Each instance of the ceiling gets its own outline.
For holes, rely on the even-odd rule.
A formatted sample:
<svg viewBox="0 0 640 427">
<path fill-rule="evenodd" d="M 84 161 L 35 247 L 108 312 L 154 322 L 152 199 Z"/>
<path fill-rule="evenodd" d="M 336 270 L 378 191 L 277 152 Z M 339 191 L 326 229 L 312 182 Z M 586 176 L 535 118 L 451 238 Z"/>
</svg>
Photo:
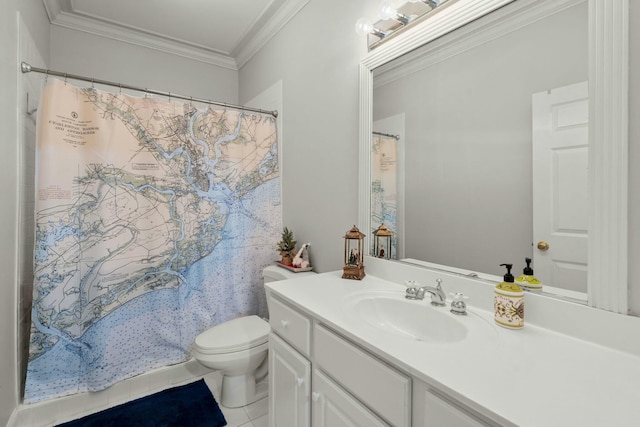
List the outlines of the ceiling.
<svg viewBox="0 0 640 427">
<path fill-rule="evenodd" d="M 215 65 L 237 70 L 292 18 L 310 0 L 94 0 L 42 0 L 52 25 L 56 25 L 175 54 Z"/>
</svg>

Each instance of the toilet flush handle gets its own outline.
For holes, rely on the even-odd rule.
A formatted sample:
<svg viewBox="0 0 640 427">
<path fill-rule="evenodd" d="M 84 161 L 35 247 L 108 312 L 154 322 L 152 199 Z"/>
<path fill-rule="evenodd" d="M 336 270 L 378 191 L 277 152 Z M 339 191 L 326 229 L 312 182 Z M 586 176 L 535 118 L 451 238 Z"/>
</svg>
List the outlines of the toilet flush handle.
<svg viewBox="0 0 640 427">
<path fill-rule="evenodd" d="M 289 322 L 286 320 L 281 320 L 281 324 L 283 328 L 287 328 Z"/>
</svg>

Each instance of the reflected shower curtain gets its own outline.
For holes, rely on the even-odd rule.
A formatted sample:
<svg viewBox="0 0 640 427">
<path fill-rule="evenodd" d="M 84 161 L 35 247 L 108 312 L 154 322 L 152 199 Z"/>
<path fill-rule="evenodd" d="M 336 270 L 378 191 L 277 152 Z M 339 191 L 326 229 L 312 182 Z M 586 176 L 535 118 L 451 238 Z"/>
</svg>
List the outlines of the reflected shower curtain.
<svg viewBox="0 0 640 427">
<path fill-rule="evenodd" d="M 389 256 L 393 258 L 397 257 L 397 204 L 398 200 L 397 165 L 397 139 L 391 136 L 373 133 L 372 138 L 371 173 L 372 186 L 371 191 L 371 235 L 383 223 L 393 234 L 391 245 L 391 252 Z M 374 252 L 375 241 L 372 237 L 370 253 Z"/>
<path fill-rule="evenodd" d="M 227 110 L 199 109 L 188 103 L 114 94 L 50 79 L 44 89 L 38 117 L 36 230 L 31 338 L 25 395 L 25 403 L 82 392 L 101 390 L 118 381 L 156 368 L 187 361 L 195 336 L 211 326 L 236 317 L 252 314 L 266 315 L 266 304 L 260 276 L 262 268 L 272 263 L 281 226 L 280 193 L 276 129 L 274 117 Z"/>
</svg>

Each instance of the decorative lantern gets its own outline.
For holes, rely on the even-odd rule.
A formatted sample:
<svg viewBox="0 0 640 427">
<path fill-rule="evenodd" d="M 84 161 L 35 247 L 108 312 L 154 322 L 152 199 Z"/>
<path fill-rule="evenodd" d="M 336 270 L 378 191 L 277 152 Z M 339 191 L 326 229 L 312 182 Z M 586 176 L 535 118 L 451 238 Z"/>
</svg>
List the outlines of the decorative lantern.
<svg viewBox="0 0 640 427">
<path fill-rule="evenodd" d="M 363 253 L 362 253 L 364 234 L 360 232 L 358 228 L 354 225 L 344 236 L 345 241 L 344 258 L 344 265 L 342 278 L 360 280 L 365 276 L 363 261 Z"/>
<path fill-rule="evenodd" d="M 374 256 L 379 258 L 386 259 L 391 259 L 391 246 L 393 233 L 382 223 L 374 233 Z"/>
</svg>

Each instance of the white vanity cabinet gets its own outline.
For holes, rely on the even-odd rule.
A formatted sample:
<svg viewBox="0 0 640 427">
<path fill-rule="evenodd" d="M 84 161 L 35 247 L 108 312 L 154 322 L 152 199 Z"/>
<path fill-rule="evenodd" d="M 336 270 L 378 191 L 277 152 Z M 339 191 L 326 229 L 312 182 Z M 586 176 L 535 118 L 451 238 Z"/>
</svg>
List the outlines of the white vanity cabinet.
<svg viewBox="0 0 640 427">
<path fill-rule="evenodd" d="M 363 426 L 391 426 L 410 427 L 411 378 L 383 363 L 334 332 L 276 298 L 270 297 L 269 302 L 271 327 L 269 364 L 270 376 L 270 404 L 269 418 L 271 427 L 301 427 L 310 425 L 316 427 Z"/>
<path fill-rule="evenodd" d="M 461 427 L 500 426 L 488 417 L 447 396 L 419 379 L 414 378 L 382 360 L 313 317 L 313 313 L 303 313 L 270 294 L 269 303 L 271 328 L 269 364 L 270 374 L 270 404 L 269 418 L 271 427 L 326 427 L 355 426 L 370 427 L 383 426 L 406 427 Z"/>
<path fill-rule="evenodd" d="M 269 388 L 269 426 L 291 426 L 306 427 L 310 426 L 310 407 L 311 363 L 272 332 L 269 337 L 269 373 L 270 377 Z"/>
<path fill-rule="evenodd" d="M 311 363 L 308 359 L 310 355 L 311 320 L 306 316 L 300 313 L 279 300 L 270 297 L 269 306 L 271 331 L 269 339 L 269 395 L 270 399 L 269 418 L 269 425 L 275 427 L 307 427 L 311 425 L 311 410 L 310 406 L 311 388 Z"/>
<path fill-rule="evenodd" d="M 532 321 L 521 331 L 514 332 L 495 325 L 491 308 L 494 289 L 469 278 L 448 278 L 448 288 L 471 296 L 481 305 L 469 307 L 469 316 L 454 316 L 447 307 L 431 307 L 429 301 L 407 302 L 404 288 L 392 281 L 415 277 L 422 283 L 433 283 L 435 275 L 413 266 L 370 258 L 368 275 L 361 281 L 342 280 L 342 270 L 265 284 L 273 334 L 270 380 L 271 426 L 354 426 L 475 427 L 604 426 L 638 425 L 640 417 L 640 347 L 611 346 L 604 335 L 588 342 L 585 334 L 576 336 L 539 326 Z M 542 296 L 530 293 L 531 317 L 549 316 L 560 320 L 569 312 L 592 330 L 601 327 L 619 331 L 626 336 L 633 336 L 640 328 L 639 320 L 565 302 L 543 300 Z M 466 336 L 457 335 L 453 324 L 466 328 Z M 606 370 L 592 370 L 598 364 L 607 366 Z M 398 332 L 388 328 L 399 324 Z M 548 393 L 550 383 L 554 393 Z M 614 416 L 609 408 L 616 408 Z"/>
</svg>

